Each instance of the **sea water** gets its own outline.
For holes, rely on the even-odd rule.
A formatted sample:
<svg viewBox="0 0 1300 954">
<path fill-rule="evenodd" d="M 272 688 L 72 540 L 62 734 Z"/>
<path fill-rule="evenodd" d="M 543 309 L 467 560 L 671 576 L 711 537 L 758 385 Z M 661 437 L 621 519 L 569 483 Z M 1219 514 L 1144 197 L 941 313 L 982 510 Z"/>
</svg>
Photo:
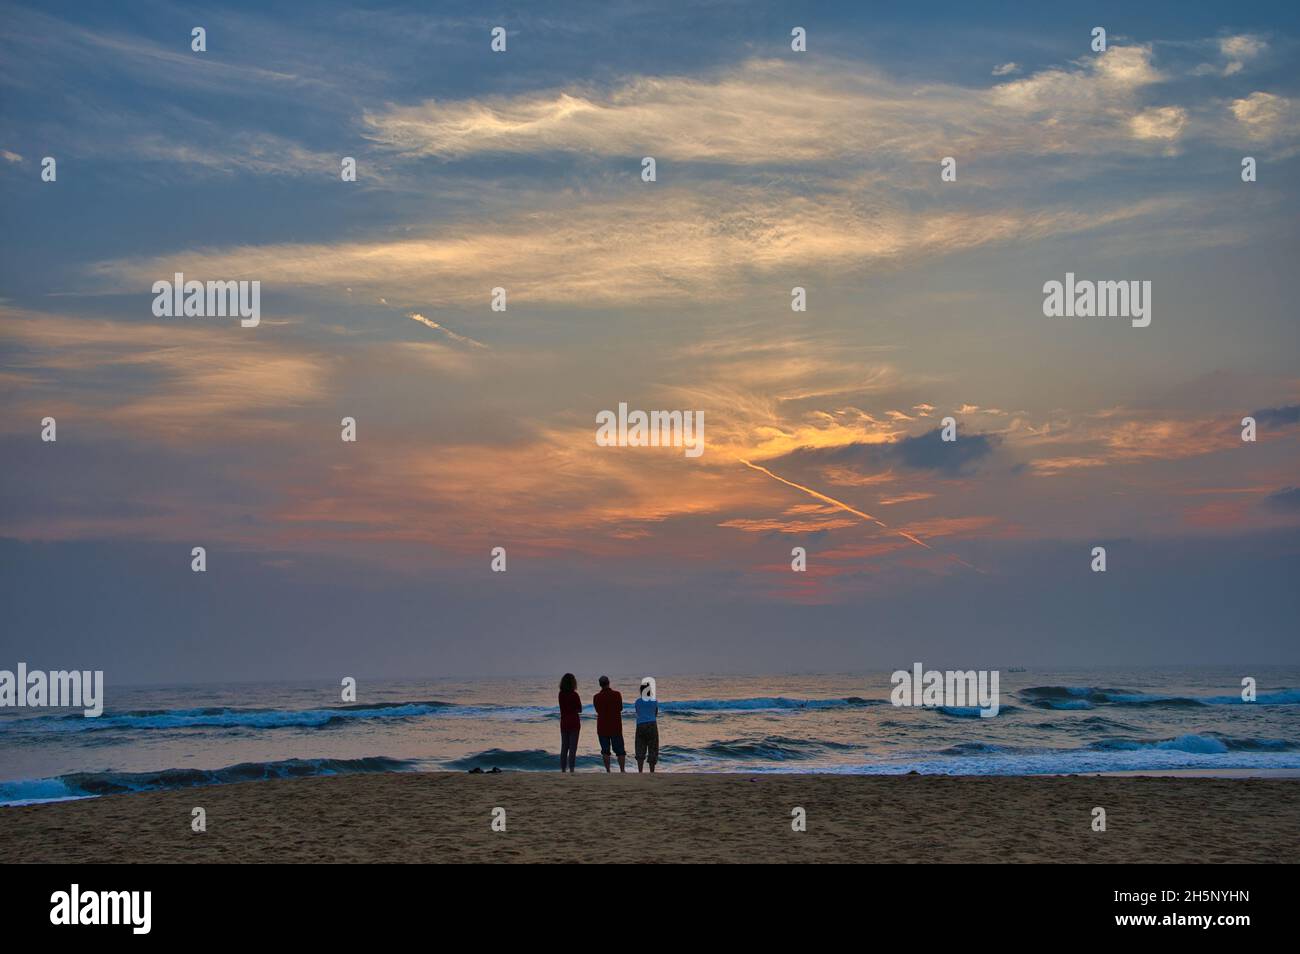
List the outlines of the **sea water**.
<svg viewBox="0 0 1300 954">
<path fill-rule="evenodd" d="M 657 674 L 660 709 L 660 771 L 976 774 L 1001 775 L 1187 770 L 1300 771 L 1300 667 L 1242 669 L 1126 669 L 1002 671 L 997 717 L 980 719 L 978 708 L 898 707 L 890 703 L 890 672 L 753 676 Z M 0 709 L 0 803 L 6 804 L 272 778 L 364 772 L 452 770 L 555 771 L 559 764 L 558 675 L 531 678 L 358 680 L 356 703 L 341 703 L 339 687 L 326 682 L 117 688 L 107 684 L 104 713 L 96 719 L 68 709 Z M 599 673 L 578 674 L 584 705 L 578 770 L 602 771 L 591 703 Z M 624 733 L 631 749 L 631 709 L 642 674 L 611 675 L 625 702 Z M 1257 680 L 1257 702 L 1241 701 L 1242 677 Z"/>
</svg>

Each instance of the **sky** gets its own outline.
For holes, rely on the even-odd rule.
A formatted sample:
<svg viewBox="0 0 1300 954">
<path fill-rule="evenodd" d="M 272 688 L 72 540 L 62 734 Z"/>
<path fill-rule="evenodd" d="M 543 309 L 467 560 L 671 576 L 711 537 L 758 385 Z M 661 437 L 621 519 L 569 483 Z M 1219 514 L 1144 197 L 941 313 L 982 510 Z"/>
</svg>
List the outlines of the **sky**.
<svg viewBox="0 0 1300 954">
<path fill-rule="evenodd" d="M 671 4 L 128 4 L 0 4 L 0 666 L 101 669 L 116 683 L 611 671 L 801 672 L 905 667 L 1296 664 L 1300 565 L 1300 357 L 1295 288 L 1300 161 L 1300 11 L 1292 4 L 997 5 L 714 2 Z M 1070 274 L 1087 280 L 1151 282 L 1151 320 L 1045 317 L 1043 284 Z M 155 317 L 152 286 L 180 271 L 187 279 L 261 282 L 260 324 L 213 316 Z M 704 412 L 706 451 L 598 445 L 596 415 L 619 407 Z M 194 546 L 206 548 L 206 572 L 191 571 Z M 356 442 L 341 440 L 342 418 L 356 419 Z M 807 311 L 792 311 L 792 288 L 806 289 Z"/>
</svg>

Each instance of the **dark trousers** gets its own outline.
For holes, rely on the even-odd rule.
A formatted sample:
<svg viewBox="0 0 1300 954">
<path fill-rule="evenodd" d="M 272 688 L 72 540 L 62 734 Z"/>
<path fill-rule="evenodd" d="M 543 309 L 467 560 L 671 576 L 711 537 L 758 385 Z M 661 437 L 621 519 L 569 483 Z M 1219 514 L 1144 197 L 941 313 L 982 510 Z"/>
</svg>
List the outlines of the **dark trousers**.
<svg viewBox="0 0 1300 954">
<path fill-rule="evenodd" d="M 560 760 L 561 772 L 567 767 L 570 772 L 574 771 L 577 745 L 580 729 L 561 730 L 561 749 Z"/>
<path fill-rule="evenodd" d="M 637 762 L 648 761 L 652 767 L 658 762 L 659 736 L 656 722 L 637 724 L 635 738 L 635 754 Z"/>
</svg>

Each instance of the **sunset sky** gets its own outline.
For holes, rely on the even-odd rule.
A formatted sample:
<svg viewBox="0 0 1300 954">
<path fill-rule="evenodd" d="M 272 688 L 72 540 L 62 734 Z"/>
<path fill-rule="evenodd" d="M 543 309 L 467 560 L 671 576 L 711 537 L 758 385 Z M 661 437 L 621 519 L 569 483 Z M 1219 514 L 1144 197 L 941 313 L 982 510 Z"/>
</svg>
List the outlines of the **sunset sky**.
<svg viewBox="0 0 1300 954">
<path fill-rule="evenodd" d="M 1300 245 L 1300 14 L 1294 4 L 1100 5 L 1068 15 L 1025 6 L 725 3 L 639 4 L 484 6 L 478 3 L 386 5 L 364 12 L 333 4 L 0 4 L 0 391 L 1 395 L 0 664 L 103 669 L 117 682 L 564 671 L 802 671 L 931 666 L 1296 663 L 1300 596 Z M 596 446 L 595 414 L 619 406 L 704 411 L 706 451 Z M 151 285 L 178 272 L 187 278 L 261 281 L 261 320 L 153 317 Z M 1066 276 L 1152 282 L 1152 321 L 1044 317 L 1042 286 Z M 191 547 L 207 547 L 208 572 L 190 572 Z M 509 572 L 489 571 L 494 546 L 507 548 Z M 939 441 L 942 417 L 958 420 L 957 443 Z M 190 51 L 191 27 L 207 29 L 207 53 Z M 357 158 L 357 182 L 340 181 L 341 157 Z M 357 418 L 358 442 L 340 441 L 342 417 Z M 808 311 L 791 312 L 791 287 L 807 288 Z M 793 26 L 807 28 L 808 52 L 790 51 Z M 1257 159 L 1258 182 L 1242 183 L 1241 157 Z M 808 549 L 808 572 L 790 570 L 793 546 Z M 1242 443 L 1243 416 L 1257 417 L 1258 442 Z M 1109 50 L 1091 52 L 1092 27 L 1106 27 Z M 957 159 L 957 182 L 940 182 L 942 157 Z M 57 182 L 41 182 L 42 157 L 57 158 Z M 495 25 L 508 29 L 506 53 L 488 47 Z M 43 417 L 57 418 L 57 443 L 41 442 Z M 1097 545 L 1107 547 L 1107 573 L 1088 568 Z M 657 182 L 641 181 L 643 156 L 656 157 Z M 495 286 L 508 290 L 507 311 L 488 307 Z"/>
</svg>

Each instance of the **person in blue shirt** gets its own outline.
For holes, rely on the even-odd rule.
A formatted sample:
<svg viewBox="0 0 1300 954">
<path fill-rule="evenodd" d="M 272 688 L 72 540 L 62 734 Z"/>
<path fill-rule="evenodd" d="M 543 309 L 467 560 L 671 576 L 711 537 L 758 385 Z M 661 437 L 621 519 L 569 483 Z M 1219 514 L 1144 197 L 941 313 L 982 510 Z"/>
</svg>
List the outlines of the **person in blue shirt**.
<svg viewBox="0 0 1300 954">
<path fill-rule="evenodd" d="M 636 721 L 635 742 L 635 755 L 639 772 L 643 771 L 644 764 L 647 760 L 652 774 L 658 760 L 659 740 L 657 724 L 658 707 L 653 681 L 647 677 L 641 683 L 639 696 L 634 704 Z"/>
</svg>

